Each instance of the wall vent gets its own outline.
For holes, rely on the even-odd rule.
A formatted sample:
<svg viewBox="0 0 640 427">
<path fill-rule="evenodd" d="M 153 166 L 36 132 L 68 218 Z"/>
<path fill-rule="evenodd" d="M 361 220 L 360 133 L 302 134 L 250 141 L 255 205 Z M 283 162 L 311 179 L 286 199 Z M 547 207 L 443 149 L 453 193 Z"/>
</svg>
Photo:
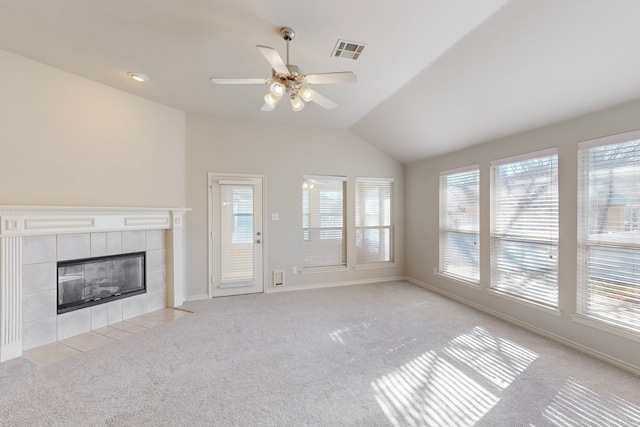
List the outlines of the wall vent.
<svg viewBox="0 0 640 427">
<path fill-rule="evenodd" d="M 332 57 L 336 57 L 357 60 L 362 53 L 366 45 L 362 43 L 348 41 L 339 39 L 336 44 L 334 49 L 332 53 Z"/>
<path fill-rule="evenodd" d="M 274 270 L 273 273 L 273 286 L 283 286 L 284 284 L 284 270 Z"/>
</svg>

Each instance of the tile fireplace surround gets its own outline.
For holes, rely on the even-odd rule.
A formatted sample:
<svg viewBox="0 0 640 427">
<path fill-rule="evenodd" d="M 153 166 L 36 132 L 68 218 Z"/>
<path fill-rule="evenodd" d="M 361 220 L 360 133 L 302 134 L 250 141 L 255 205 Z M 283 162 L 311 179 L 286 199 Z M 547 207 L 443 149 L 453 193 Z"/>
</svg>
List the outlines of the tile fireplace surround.
<svg viewBox="0 0 640 427">
<path fill-rule="evenodd" d="M 167 307 L 179 307 L 184 301 L 184 236 L 183 231 L 184 215 L 190 209 L 176 208 L 123 208 L 0 206 L 0 362 L 21 356 L 23 351 Z M 146 251 L 147 293 L 58 315 L 56 309 L 57 293 L 56 262 L 61 261 L 132 252 Z"/>
</svg>

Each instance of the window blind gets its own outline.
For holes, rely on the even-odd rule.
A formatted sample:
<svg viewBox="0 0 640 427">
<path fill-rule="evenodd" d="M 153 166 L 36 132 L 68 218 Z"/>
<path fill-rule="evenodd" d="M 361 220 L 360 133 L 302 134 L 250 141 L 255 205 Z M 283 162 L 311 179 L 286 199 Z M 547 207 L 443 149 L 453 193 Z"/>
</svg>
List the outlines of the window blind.
<svg viewBox="0 0 640 427">
<path fill-rule="evenodd" d="M 440 272 L 474 282 L 479 282 L 479 170 L 477 165 L 462 170 L 444 171 L 440 174 Z"/>
<path fill-rule="evenodd" d="M 558 169 L 556 148 L 503 160 L 492 162 L 491 187 L 491 262 L 492 266 L 491 285 L 493 289 L 541 304 L 555 307 L 558 303 Z"/>
<path fill-rule="evenodd" d="M 220 183 L 221 194 L 221 256 L 221 287 L 231 286 L 254 282 L 255 264 L 253 237 L 254 214 L 253 209 L 253 185 L 226 183 Z"/>
<path fill-rule="evenodd" d="M 578 260 L 578 313 L 598 321 L 640 333 L 640 134 L 636 133 L 615 136 L 618 142 L 610 143 L 611 137 L 579 144 L 579 210 L 578 223 L 579 231 Z"/>
<path fill-rule="evenodd" d="M 355 193 L 356 211 L 355 219 L 356 225 L 356 264 L 360 265 L 384 263 L 393 261 L 393 226 L 392 219 L 393 179 L 356 178 L 356 189 Z"/>
<path fill-rule="evenodd" d="M 304 267 L 327 267 L 346 266 L 347 261 L 346 256 L 346 177 L 320 176 L 304 176 L 302 188 L 303 194 L 302 203 L 303 243 Z"/>
</svg>

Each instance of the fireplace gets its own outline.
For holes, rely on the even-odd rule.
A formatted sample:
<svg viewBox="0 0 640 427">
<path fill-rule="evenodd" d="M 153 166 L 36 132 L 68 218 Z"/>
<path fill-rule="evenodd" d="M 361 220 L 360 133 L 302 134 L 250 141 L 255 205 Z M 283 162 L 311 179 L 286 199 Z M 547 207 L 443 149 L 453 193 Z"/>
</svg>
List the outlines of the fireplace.
<svg viewBox="0 0 640 427">
<path fill-rule="evenodd" d="M 57 262 L 57 313 L 59 314 L 140 294 L 146 293 L 145 266 L 146 252 L 141 252 L 66 261 Z"/>
<path fill-rule="evenodd" d="M 176 307 L 184 303 L 184 240 L 183 225 L 186 208 L 151 208 L 0 206 L 0 362 L 19 357 L 24 351 L 105 327 L 166 307 Z M 121 295 L 103 296 L 101 292 L 89 292 L 92 298 L 81 297 L 83 308 L 58 314 L 58 264 L 72 259 L 81 260 L 112 255 L 130 254 L 144 252 L 144 266 L 140 265 L 140 284 L 124 290 Z M 63 305 L 69 303 L 69 293 L 61 298 Z"/>
</svg>

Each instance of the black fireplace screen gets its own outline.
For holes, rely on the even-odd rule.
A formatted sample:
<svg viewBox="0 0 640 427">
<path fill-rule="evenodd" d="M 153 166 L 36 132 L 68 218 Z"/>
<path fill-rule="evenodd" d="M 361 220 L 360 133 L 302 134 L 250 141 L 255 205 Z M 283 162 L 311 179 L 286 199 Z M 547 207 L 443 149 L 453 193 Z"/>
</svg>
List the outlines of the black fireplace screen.
<svg viewBox="0 0 640 427">
<path fill-rule="evenodd" d="M 143 293 L 146 291 L 145 278 L 145 252 L 134 253 L 77 260 L 58 262 L 58 314 L 118 299 Z"/>
</svg>

